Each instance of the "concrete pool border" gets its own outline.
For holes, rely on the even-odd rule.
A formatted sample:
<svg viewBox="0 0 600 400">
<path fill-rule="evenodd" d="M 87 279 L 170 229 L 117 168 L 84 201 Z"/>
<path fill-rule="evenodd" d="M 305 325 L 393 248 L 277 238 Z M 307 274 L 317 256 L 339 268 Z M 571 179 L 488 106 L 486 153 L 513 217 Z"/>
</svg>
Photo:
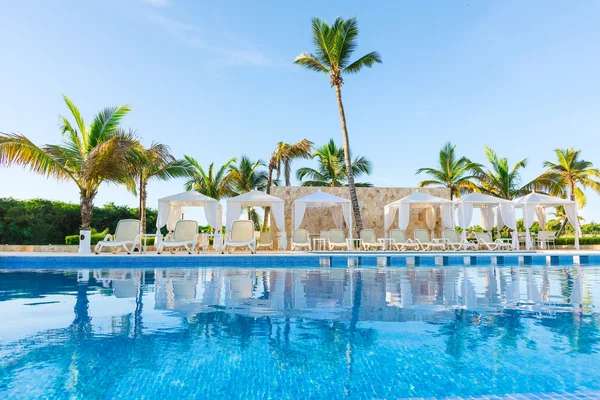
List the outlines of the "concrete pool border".
<svg viewBox="0 0 600 400">
<path fill-rule="evenodd" d="M 248 253 L 220 254 L 214 253 L 189 255 L 182 253 L 172 255 L 142 254 L 123 254 L 113 255 L 109 253 L 99 255 L 70 253 L 0 253 L 0 269 L 52 269 L 75 268 L 122 268 L 165 267 L 191 268 L 200 267 L 346 267 L 350 266 L 369 267 L 438 266 L 489 265 L 505 265 L 510 266 L 525 265 L 589 265 L 600 264 L 600 252 L 590 251 L 521 251 L 517 252 L 300 252 L 268 252 L 252 255 Z"/>
</svg>

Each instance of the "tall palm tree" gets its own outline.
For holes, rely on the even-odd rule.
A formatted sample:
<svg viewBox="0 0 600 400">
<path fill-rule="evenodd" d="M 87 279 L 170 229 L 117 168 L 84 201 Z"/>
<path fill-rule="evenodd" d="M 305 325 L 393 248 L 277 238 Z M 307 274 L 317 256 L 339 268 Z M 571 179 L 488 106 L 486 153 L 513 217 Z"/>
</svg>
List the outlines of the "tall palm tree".
<svg viewBox="0 0 600 400">
<path fill-rule="evenodd" d="M 587 202 L 586 196 L 582 189 L 590 188 L 595 192 L 600 194 L 600 182 L 592 178 L 600 178 L 600 171 L 593 167 L 592 163 L 580 158 L 581 150 L 572 148 L 568 149 L 556 149 L 555 151 L 557 162 L 545 161 L 543 166 L 548 169 L 547 174 L 556 177 L 558 182 L 554 189 L 552 194 L 563 197 L 567 197 L 572 201 L 576 201 L 580 208 L 584 207 Z"/>
<path fill-rule="evenodd" d="M 119 129 L 120 120 L 131 110 L 128 105 L 106 108 L 98 113 L 90 125 L 86 125 L 79 110 L 68 97 L 62 96 L 75 122 L 74 126 L 65 116 L 60 116 L 61 130 L 64 140 L 61 145 L 49 145 L 37 146 L 24 135 L 11 133 L 0 134 L 0 165 L 20 165 L 28 168 L 35 173 L 63 181 L 71 180 L 79 187 L 82 224 L 82 230 L 89 230 L 91 225 L 93 202 L 100 186 L 104 182 L 123 182 L 132 172 L 141 159 L 140 152 L 141 146 L 138 139 L 134 134 Z"/>
<path fill-rule="evenodd" d="M 344 161 L 345 154 L 343 148 L 337 147 L 332 138 L 326 145 L 316 149 L 311 158 L 317 158 L 318 164 L 317 169 L 306 167 L 298 169 L 297 174 L 297 179 L 302 181 L 301 186 L 339 187 L 349 185 L 349 175 L 347 172 L 347 165 Z M 362 157 L 356 157 L 352 163 L 352 176 L 358 177 L 364 174 L 369 175 L 372 170 L 372 166 L 371 161 L 366 158 Z M 355 187 L 373 187 L 371 183 L 363 182 L 365 183 L 355 183 Z"/>
<path fill-rule="evenodd" d="M 481 168 L 481 165 L 473 162 L 465 157 L 458 158 L 455 151 L 456 146 L 448 142 L 444 146 L 439 152 L 438 169 L 434 168 L 421 168 L 417 170 L 416 174 L 427 173 L 432 179 L 420 181 L 420 187 L 438 186 L 442 186 L 450 189 L 451 199 L 455 197 L 460 197 L 461 193 L 469 192 L 473 192 L 476 188 L 474 181 L 478 177 L 474 174 Z"/>
<path fill-rule="evenodd" d="M 484 147 L 485 154 L 490 166 L 486 169 L 482 168 L 476 174 L 479 184 L 478 188 L 481 192 L 505 199 L 512 199 L 524 195 L 533 190 L 544 192 L 551 190 L 555 184 L 555 179 L 548 175 L 544 174 L 527 183 L 522 185 L 521 171 L 527 166 L 527 159 L 523 159 L 519 161 L 511 168 L 509 164 L 508 158 L 500 158 L 491 148 Z"/>
<path fill-rule="evenodd" d="M 266 188 L 266 192 L 270 195 L 273 182 L 273 172 L 277 170 L 276 181 L 279 182 L 281 171 L 283 165 L 286 187 L 291 186 L 291 165 L 294 159 L 307 159 L 311 157 L 311 152 L 313 148 L 313 143 L 306 139 L 304 139 L 298 142 L 292 143 L 278 142 L 276 149 L 272 154 L 268 166 L 268 176 Z M 263 225 L 263 229 L 267 228 L 270 211 L 270 208 L 266 206 L 265 211 Z"/>
<path fill-rule="evenodd" d="M 260 160 L 253 161 L 243 154 L 238 163 L 229 167 L 231 178 L 232 188 L 236 194 L 241 194 L 249 192 L 253 190 L 265 190 L 267 185 L 268 173 L 263 169 L 265 165 L 264 161 Z M 248 211 L 248 219 L 253 221 L 256 229 L 260 229 L 260 224 L 258 216 L 253 208 L 249 206 Z"/>
<path fill-rule="evenodd" d="M 185 155 L 184 157 L 194 169 L 194 173 L 192 177 L 186 181 L 184 186 L 186 190 L 193 190 L 217 200 L 233 196 L 235 192 L 232 186 L 231 172 L 230 167 L 236 162 L 236 158 L 232 158 L 219 168 L 215 169 L 214 163 L 210 164 L 206 172 L 195 158 Z"/>
<path fill-rule="evenodd" d="M 356 18 L 345 19 L 337 18 L 331 26 L 317 18 L 312 19 L 313 41 L 315 48 L 315 53 L 302 53 L 295 59 L 293 63 L 314 71 L 329 74 L 331 86 L 335 88 L 338 107 L 341 121 L 347 178 L 356 226 L 359 231 L 363 228 L 359 205 L 356 193 L 350 151 L 350 147 L 345 114 L 342 99 L 341 88 L 344 82 L 342 75 L 358 73 L 364 67 L 371 67 L 375 64 L 383 62 L 378 52 L 371 52 L 350 63 L 350 58 L 357 46 L 358 29 Z"/>
<path fill-rule="evenodd" d="M 133 176 L 126 182 L 129 190 L 135 195 L 139 194 L 139 216 L 141 223 L 142 233 L 146 233 L 146 215 L 147 185 L 150 180 L 167 180 L 179 177 L 190 177 L 194 175 L 194 170 L 191 164 L 186 160 L 178 160 L 172 155 L 168 146 L 160 143 L 152 143 L 150 147 L 142 150 L 142 162 L 136 166 Z"/>
</svg>

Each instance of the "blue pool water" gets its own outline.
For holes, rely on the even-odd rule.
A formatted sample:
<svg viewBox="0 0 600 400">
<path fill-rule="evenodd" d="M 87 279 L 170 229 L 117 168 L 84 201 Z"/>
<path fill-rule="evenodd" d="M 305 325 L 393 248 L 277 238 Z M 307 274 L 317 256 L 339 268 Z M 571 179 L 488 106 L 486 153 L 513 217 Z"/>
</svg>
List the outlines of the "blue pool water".
<svg viewBox="0 0 600 400">
<path fill-rule="evenodd" d="M 0 270 L 0 398 L 70 398 L 93 399 L 132 398 L 234 398 L 238 399 L 323 398 L 388 398 L 498 395 L 528 393 L 567 393 L 600 391 L 600 266 L 524 266 L 422 267 L 394 268 L 288 268 L 107 269 L 48 271 Z"/>
</svg>

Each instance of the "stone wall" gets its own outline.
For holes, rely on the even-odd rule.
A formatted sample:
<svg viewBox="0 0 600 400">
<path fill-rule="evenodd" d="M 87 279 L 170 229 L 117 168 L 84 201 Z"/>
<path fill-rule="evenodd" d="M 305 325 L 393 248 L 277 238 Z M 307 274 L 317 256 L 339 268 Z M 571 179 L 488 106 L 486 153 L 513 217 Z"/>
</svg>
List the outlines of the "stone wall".
<svg viewBox="0 0 600 400">
<path fill-rule="evenodd" d="M 374 228 L 379 238 L 384 236 L 384 206 L 409 195 L 417 190 L 422 192 L 450 200 L 450 191 L 445 188 L 361 188 L 357 188 L 357 194 L 361 210 L 361 214 L 364 228 Z M 349 192 L 347 187 L 328 187 L 324 188 L 310 187 L 271 187 L 271 194 L 285 200 L 286 232 L 290 238 L 292 230 L 292 222 L 293 204 L 295 200 L 320 190 L 341 197 L 349 199 Z M 335 228 L 331 211 L 327 209 L 307 209 L 304 219 L 300 227 L 307 230 L 311 234 L 318 234 L 322 231 Z M 406 236 L 411 237 L 415 228 L 426 228 L 424 209 L 412 209 Z M 435 231 L 436 236 L 441 236 L 441 220 L 438 212 L 437 218 L 438 222 Z"/>
</svg>

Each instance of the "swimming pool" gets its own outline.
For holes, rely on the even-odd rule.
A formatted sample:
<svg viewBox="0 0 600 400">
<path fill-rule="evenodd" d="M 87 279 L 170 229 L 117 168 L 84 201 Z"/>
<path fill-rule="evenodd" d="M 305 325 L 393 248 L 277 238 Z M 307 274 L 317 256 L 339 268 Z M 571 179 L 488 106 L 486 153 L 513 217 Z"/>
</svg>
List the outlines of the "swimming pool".
<svg viewBox="0 0 600 400">
<path fill-rule="evenodd" d="M 186 398 L 191 396 L 217 398 L 387 398 L 469 396 L 544 393 L 578 393 L 593 398 L 600 390 L 600 313 L 600 266 L 522 266 L 481 265 L 477 266 L 250 268 L 233 267 L 128 269 L 1 270 L 0 279 L 0 398 Z"/>
</svg>

